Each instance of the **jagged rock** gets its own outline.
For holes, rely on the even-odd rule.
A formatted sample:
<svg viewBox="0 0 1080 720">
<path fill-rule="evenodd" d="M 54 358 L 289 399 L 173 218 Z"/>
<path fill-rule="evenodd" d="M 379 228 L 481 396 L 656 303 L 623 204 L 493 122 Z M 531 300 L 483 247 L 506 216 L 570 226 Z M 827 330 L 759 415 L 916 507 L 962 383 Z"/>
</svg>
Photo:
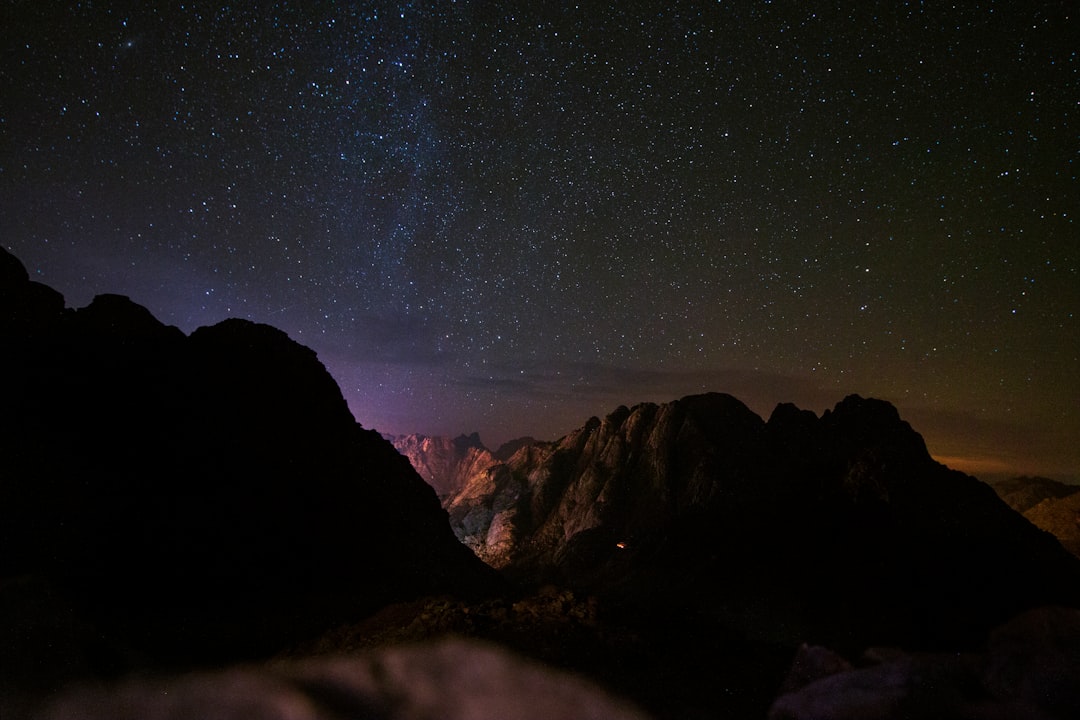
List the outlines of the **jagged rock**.
<svg viewBox="0 0 1080 720">
<path fill-rule="evenodd" d="M 1080 557 L 1080 487 L 1040 477 L 1018 477 L 994 483 L 991 485 L 1003 500 L 1037 527 L 1054 535 L 1069 552 Z"/>
<path fill-rule="evenodd" d="M 1024 517 L 1037 527 L 1054 535 L 1066 550 L 1080 558 L 1080 490 L 1063 497 L 1045 499 L 1024 512 Z"/>
<path fill-rule="evenodd" d="M 708 617 L 746 625 L 767 636 L 781 630 L 789 642 L 804 630 L 849 643 L 903 642 L 922 645 L 977 642 L 989 628 L 1028 607 L 1049 602 L 1080 603 L 1080 565 L 1001 502 L 987 485 L 933 462 L 922 439 L 887 402 L 850 395 L 821 416 L 781 404 L 766 423 L 730 395 L 708 394 L 668 403 L 621 407 L 552 443 L 538 443 L 521 450 L 495 472 L 489 468 L 445 501 L 455 532 L 491 564 L 516 577 L 563 583 L 642 602 L 689 606 Z M 750 597 L 785 617 L 771 629 L 745 613 Z M 742 599 L 718 612 L 714 598 L 734 595 Z"/>
<path fill-rule="evenodd" d="M 5 353 L 9 354 L 17 349 L 11 346 L 28 335 L 39 334 L 46 331 L 61 318 L 64 312 L 64 298 L 60 293 L 44 285 L 30 280 L 25 265 L 16 257 L 0 246 L 0 339 L 4 339 Z"/>
<path fill-rule="evenodd" d="M 1044 500 L 1051 499 L 1063 498 L 1080 492 L 1080 487 L 1042 477 L 1022 476 L 992 483 L 991 486 L 1006 503 L 1019 513 L 1024 513 L 1037 505 Z"/>
<path fill-rule="evenodd" d="M 784 693 L 775 701 L 769 713 L 770 720 L 900 720 L 904 718 L 1030 718 L 1034 720 L 1063 720 L 1080 716 L 1080 610 L 1046 607 L 1029 611 L 994 631 L 984 651 L 977 654 L 915 654 L 892 650 L 876 662 L 870 654 L 863 658 L 873 664 L 855 667 L 826 650 L 818 649 L 809 655 L 829 659 L 816 667 L 822 672 L 804 673 L 808 652 L 800 650 Z"/>
<path fill-rule="evenodd" d="M 407 458 L 425 481 L 434 488 L 440 499 L 454 495 L 471 480 L 498 462 L 492 453 L 484 447 L 478 435 L 474 432 L 471 436 L 462 435 L 453 439 L 416 434 L 395 437 L 393 441 L 395 448 Z"/>
<path fill-rule="evenodd" d="M 311 660 L 268 667 L 242 667 L 219 672 L 156 680 L 131 681 L 111 689 L 72 690 L 40 713 L 37 720 L 58 720 L 77 717 L 87 720 L 154 720 L 278 718 L 282 720 L 336 720 L 344 717 L 371 720 L 486 720 L 492 718 L 514 718 L 518 720 L 548 720 L 552 718 L 610 720 L 644 720 L 645 714 L 625 701 L 612 696 L 580 678 L 532 663 L 490 645 L 449 639 L 436 644 L 389 647 L 365 657 Z"/>
<path fill-rule="evenodd" d="M 497 460 L 504 462 L 508 462 L 512 456 L 522 449 L 538 443 L 539 441 L 529 435 L 524 437 L 513 439 L 502 444 L 493 454 Z"/>
</svg>

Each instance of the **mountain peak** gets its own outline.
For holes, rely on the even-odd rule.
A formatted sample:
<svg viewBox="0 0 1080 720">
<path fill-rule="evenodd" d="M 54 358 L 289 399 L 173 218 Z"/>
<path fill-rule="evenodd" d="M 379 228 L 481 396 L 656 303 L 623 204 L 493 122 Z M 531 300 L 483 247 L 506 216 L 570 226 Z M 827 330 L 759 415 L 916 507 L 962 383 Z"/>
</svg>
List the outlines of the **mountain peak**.
<svg viewBox="0 0 1080 720">
<path fill-rule="evenodd" d="M 181 339 L 183 334 L 178 328 L 166 325 L 159 320 L 145 307 L 133 301 L 125 295 L 113 294 L 98 294 L 89 305 L 74 312 L 74 318 L 84 331 L 101 337 L 122 338 L 127 341 L 139 339 Z"/>
<path fill-rule="evenodd" d="M 902 420 L 896 407 L 887 401 L 873 398 L 866 398 L 853 394 L 846 397 L 831 410 L 826 410 L 821 417 L 821 425 L 827 433 L 838 439 L 847 448 L 858 446 L 899 457 L 904 457 L 921 462 L 929 460 L 930 456 L 923 439 L 906 421 Z"/>
<path fill-rule="evenodd" d="M 18 259 L 0 252 L 0 478 L 0 606 L 9 607 L 10 578 L 26 576 L 62 590 L 74 623 L 131 646 L 130 656 L 163 663 L 201 663 L 273 652 L 345 614 L 373 611 L 384 604 L 428 592 L 470 593 L 493 581 L 493 573 L 457 542 L 435 495 L 390 444 L 356 424 L 334 380 L 311 351 L 271 326 L 233 319 L 185 335 L 124 295 L 99 295 L 83 310 L 64 310 L 60 294 L 27 280 Z M 22 637 L 36 616 L 0 618 L 0 637 Z M 5 647 L 0 665 L 18 655 Z"/>
<path fill-rule="evenodd" d="M 453 439 L 454 446 L 459 452 L 463 452 L 470 448 L 487 450 L 480 438 L 479 433 L 474 431 L 472 434 L 462 434 Z"/>
<path fill-rule="evenodd" d="M 29 281 L 29 275 L 23 263 L 19 258 L 2 247 L 0 247 L 0 290 L 18 286 Z"/>
<path fill-rule="evenodd" d="M 597 416 L 555 443 L 538 444 L 499 463 L 481 467 L 459 492 L 444 499 L 454 532 L 484 560 L 514 576 L 543 577 L 600 592 L 630 586 L 680 589 L 702 600 L 702 611 L 730 583 L 759 584 L 763 567 L 782 587 L 813 586 L 820 597 L 809 599 L 814 624 L 832 626 L 842 614 L 870 640 L 935 642 L 945 636 L 971 639 L 1018 608 L 1051 599 L 1074 600 L 1079 592 L 1077 567 L 1061 548 L 1019 518 L 978 481 L 933 462 L 922 439 L 887 401 L 850 394 L 820 417 L 787 403 L 776 406 L 767 424 L 732 395 L 706 392 L 659 405 L 620 406 L 600 420 Z M 911 622 L 911 606 L 936 617 L 930 630 Z M 940 602 L 920 595 L 926 587 L 939 588 Z M 993 588 L 993 603 L 985 600 L 985 588 Z M 917 577 L 904 586 L 897 578 Z"/>
</svg>

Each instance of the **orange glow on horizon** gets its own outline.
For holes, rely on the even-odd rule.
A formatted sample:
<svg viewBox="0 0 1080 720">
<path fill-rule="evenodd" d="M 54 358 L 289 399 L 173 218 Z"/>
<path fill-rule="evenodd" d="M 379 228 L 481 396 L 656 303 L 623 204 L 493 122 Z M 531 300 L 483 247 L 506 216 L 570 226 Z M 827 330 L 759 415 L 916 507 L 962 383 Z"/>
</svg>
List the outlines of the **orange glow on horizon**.
<svg viewBox="0 0 1080 720">
<path fill-rule="evenodd" d="M 1000 475 L 1005 474 L 1022 475 L 1014 466 L 1000 459 L 982 456 L 954 456 L 934 455 L 934 460 L 951 468 L 977 477 L 986 474 Z"/>
</svg>

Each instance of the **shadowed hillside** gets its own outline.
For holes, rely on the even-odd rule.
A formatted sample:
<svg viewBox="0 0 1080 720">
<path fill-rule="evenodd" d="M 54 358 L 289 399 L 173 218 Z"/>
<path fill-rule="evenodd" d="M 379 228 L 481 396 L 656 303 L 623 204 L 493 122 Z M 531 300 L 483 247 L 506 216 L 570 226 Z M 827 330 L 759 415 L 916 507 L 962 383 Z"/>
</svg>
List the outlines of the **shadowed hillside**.
<svg viewBox="0 0 1080 720">
<path fill-rule="evenodd" d="M 79 311 L 66 309 L 60 294 L 30 281 L 19 260 L 0 250 L 0 383 L 0 603 L 31 615 L 0 619 L 6 681 L 46 683 L 79 673 L 120 672 L 132 667 L 202 663 L 263 655 L 339 622 L 369 613 L 388 603 L 434 593 L 473 594 L 500 586 L 494 574 L 456 541 L 434 493 L 386 440 L 355 423 L 336 384 L 314 354 L 272 327 L 231 319 L 185 336 L 126 298 L 104 294 Z M 38 607 L 48 609 L 46 617 L 32 617 Z"/>
<path fill-rule="evenodd" d="M 955 652 L 980 650 L 993 630 L 1024 611 L 1046 605 L 1080 606 L 1080 564 L 1056 542 L 1002 502 L 988 485 L 932 461 L 921 438 L 887 402 L 850 396 L 822 415 L 780 404 L 766 422 L 730 395 L 706 394 L 666 403 L 621 407 L 554 442 L 532 444 L 478 469 L 458 493 L 444 499 L 454 532 L 488 562 L 519 582 L 572 588 L 558 607 L 581 623 L 544 622 L 575 651 L 578 664 L 668 718 L 722 712 L 764 714 L 801 642 L 830 647 L 854 661 L 868 648 L 887 646 L 943 654 L 925 662 L 949 667 L 935 700 L 914 696 L 903 701 L 943 708 L 985 701 L 978 667 L 948 664 Z M 423 614 L 461 632 L 493 627 L 500 637 L 528 646 L 531 641 L 514 634 L 513 625 L 546 615 L 522 604 L 488 610 L 491 620 L 482 621 L 477 610 L 425 609 Z M 898 651 L 863 694 L 877 704 L 899 708 L 881 717 L 907 717 L 911 707 L 889 700 L 889 683 L 923 683 L 908 676 L 909 656 Z M 832 710 L 857 701 L 859 674 L 834 680 L 848 683 Z M 1080 665 L 1054 660 L 1054 673 L 1077 674 Z M 717 677 L 737 691 L 716 694 Z M 1074 616 L 1067 616 L 1060 631 L 1074 633 Z M 588 662 L 590 641 L 605 648 Z M 798 694 L 777 707 L 809 702 Z M 680 703 L 673 708 L 670 688 L 678 686 Z"/>
<path fill-rule="evenodd" d="M 981 482 L 933 462 L 920 438 L 888 403 L 850 396 L 822 416 L 781 404 L 766 423 L 731 396 L 712 394 L 684 398 L 673 403 L 619 408 L 602 420 L 595 418 L 560 441 L 527 447 L 502 464 L 493 463 L 446 503 L 455 531 L 487 561 L 512 576 L 535 578 L 636 598 L 651 594 L 657 602 L 694 606 L 701 612 L 715 616 L 715 598 L 736 592 L 760 595 L 764 604 L 800 588 L 791 623 L 834 641 L 885 642 L 927 646 L 976 641 L 991 627 L 1026 608 L 1050 602 L 1077 603 L 1079 566 L 1054 540 L 1029 525 Z"/>
</svg>

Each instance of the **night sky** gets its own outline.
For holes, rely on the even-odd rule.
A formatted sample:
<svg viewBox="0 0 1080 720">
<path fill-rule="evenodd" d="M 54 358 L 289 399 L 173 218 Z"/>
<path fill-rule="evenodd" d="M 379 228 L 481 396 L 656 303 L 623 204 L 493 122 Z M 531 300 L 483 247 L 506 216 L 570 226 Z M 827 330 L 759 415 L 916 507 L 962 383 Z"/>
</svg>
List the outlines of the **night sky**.
<svg viewBox="0 0 1080 720">
<path fill-rule="evenodd" d="M 730 392 L 765 417 L 783 400 L 820 412 L 852 392 L 893 401 L 939 459 L 980 476 L 1026 472 L 1080 482 L 1080 24 L 1071 2 L 856 2 L 846 7 L 800 2 L 575 3 L 87 2 L 1 0 L 0 46 L 0 242 L 77 308 L 104 292 L 123 293 L 186 332 L 233 315 L 273 324 L 319 353 L 363 425 L 389 433 L 480 434 L 490 447 L 519 434 L 553 439 L 618 406 L 711 390 Z"/>
</svg>

